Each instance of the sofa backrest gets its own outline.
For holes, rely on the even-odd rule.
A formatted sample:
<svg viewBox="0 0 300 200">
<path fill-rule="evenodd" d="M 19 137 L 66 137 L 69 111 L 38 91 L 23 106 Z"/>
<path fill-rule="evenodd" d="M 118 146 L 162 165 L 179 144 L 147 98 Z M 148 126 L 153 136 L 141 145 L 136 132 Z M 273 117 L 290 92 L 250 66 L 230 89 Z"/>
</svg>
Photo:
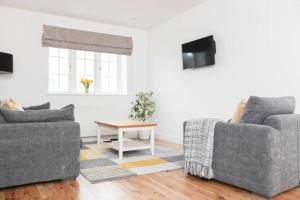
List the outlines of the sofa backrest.
<svg viewBox="0 0 300 200">
<path fill-rule="evenodd" d="M 262 124 L 267 117 L 273 115 L 289 114 L 293 114 L 295 109 L 295 98 L 291 96 L 283 97 L 268 98 L 262 97 L 250 96 L 245 109 L 245 112 L 242 117 L 240 121 L 240 123 L 258 124 Z"/>
</svg>

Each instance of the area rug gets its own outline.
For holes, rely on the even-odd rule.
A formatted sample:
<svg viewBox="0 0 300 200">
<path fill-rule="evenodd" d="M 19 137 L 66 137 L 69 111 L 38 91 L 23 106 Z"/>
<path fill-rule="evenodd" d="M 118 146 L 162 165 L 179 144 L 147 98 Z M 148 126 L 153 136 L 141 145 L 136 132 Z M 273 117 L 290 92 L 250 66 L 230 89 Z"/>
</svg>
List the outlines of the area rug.
<svg viewBox="0 0 300 200">
<path fill-rule="evenodd" d="M 118 152 L 112 149 L 104 143 L 98 148 L 96 142 L 91 142 L 87 143 L 84 143 L 82 148 L 80 152 L 80 171 L 83 177 L 85 177 L 89 182 L 93 184 L 101 182 L 110 181 L 114 180 L 127 178 L 133 176 L 172 170 L 183 168 L 184 161 L 183 159 L 183 155 L 181 152 L 177 152 L 171 149 L 158 145 L 155 146 L 155 155 L 153 156 L 151 155 L 150 150 L 140 150 L 134 151 L 124 152 L 122 161 L 118 159 Z"/>
</svg>

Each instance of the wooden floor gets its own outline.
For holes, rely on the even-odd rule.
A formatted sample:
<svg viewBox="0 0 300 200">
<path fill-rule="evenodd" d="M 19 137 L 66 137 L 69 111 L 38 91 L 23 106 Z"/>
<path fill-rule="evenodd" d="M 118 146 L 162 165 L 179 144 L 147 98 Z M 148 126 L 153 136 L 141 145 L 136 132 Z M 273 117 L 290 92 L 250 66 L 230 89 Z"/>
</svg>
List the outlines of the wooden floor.
<svg viewBox="0 0 300 200">
<path fill-rule="evenodd" d="M 172 171 L 133 177 L 126 179 L 115 181 L 101 183 L 92 185 L 81 176 L 76 179 L 78 180 L 59 181 L 47 183 L 42 183 L 4 189 L 0 190 L 0 200 L 66 200 L 70 199 L 83 200 L 149 200 L 147 199 L 156 200 L 166 199 L 173 200 L 243 200 L 259 200 L 263 198 L 238 188 L 233 187 L 216 181 L 208 181 L 189 176 L 187 176 L 181 169 Z M 300 189 L 299 187 L 272 198 L 275 200 L 295 200 L 300 199 Z M 177 145 L 159 141 L 156 142 L 173 148 L 181 152 L 181 147 Z"/>
</svg>

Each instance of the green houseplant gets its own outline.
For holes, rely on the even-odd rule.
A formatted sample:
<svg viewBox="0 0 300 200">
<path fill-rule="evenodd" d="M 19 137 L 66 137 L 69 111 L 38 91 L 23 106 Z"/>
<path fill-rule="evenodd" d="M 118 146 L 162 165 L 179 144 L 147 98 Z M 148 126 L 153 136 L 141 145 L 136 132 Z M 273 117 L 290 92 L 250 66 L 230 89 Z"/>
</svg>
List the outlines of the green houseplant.
<svg viewBox="0 0 300 200">
<path fill-rule="evenodd" d="M 153 115 L 155 111 L 155 102 L 152 100 L 153 92 L 140 92 L 136 94 L 136 100 L 130 103 L 132 104 L 131 113 L 129 116 L 130 119 L 142 121 L 144 122 L 150 119 Z M 149 137 L 149 132 L 144 131 L 140 131 L 139 134 L 140 139 L 148 139 Z"/>
</svg>

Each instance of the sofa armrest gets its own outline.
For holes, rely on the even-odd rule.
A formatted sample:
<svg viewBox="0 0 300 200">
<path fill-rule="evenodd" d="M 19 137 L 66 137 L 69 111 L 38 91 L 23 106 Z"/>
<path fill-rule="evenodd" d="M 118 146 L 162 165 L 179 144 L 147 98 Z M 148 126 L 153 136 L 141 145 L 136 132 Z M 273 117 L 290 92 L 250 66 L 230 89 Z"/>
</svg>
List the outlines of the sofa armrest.
<svg viewBox="0 0 300 200">
<path fill-rule="evenodd" d="M 271 127 L 263 125 L 217 122 L 215 129 L 213 159 L 213 167 L 214 175 L 216 179 L 236 186 L 241 187 L 265 196 L 273 196 L 280 188 L 280 132 Z"/>
<path fill-rule="evenodd" d="M 78 177 L 80 166 L 79 160 L 80 144 L 80 127 L 78 123 L 74 122 L 48 122 L 46 123 L 27 123 L 5 124 L 0 124 L 0 188 L 18 185 L 62 179 Z"/>
<path fill-rule="evenodd" d="M 283 115 L 273 115 L 266 118 L 263 123 L 264 125 L 269 126 L 279 131 L 288 132 L 297 131 L 299 125 L 300 119 L 300 115 L 298 114 L 285 114 Z"/>
<path fill-rule="evenodd" d="M 75 152 L 79 155 L 80 145 L 80 127 L 78 123 L 71 121 L 66 122 L 53 122 L 31 123 L 14 123 L 0 124 L 0 159 L 10 158 L 10 156 L 23 155 L 27 155 L 33 152 L 47 151 L 51 151 L 51 149 L 64 149 Z"/>
<path fill-rule="evenodd" d="M 280 132 L 280 146 L 279 146 L 281 154 L 281 161 L 280 165 L 281 171 L 281 183 L 283 191 L 288 189 L 292 186 L 296 186 L 300 181 L 300 175 L 299 177 L 300 171 L 299 167 L 300 165 L 300 124 L 300 115 L 296 114 L 287 114 L 283 115 L 273 115 L 266 118 L 262 124 L 272 127 Z"/>
</svg>

